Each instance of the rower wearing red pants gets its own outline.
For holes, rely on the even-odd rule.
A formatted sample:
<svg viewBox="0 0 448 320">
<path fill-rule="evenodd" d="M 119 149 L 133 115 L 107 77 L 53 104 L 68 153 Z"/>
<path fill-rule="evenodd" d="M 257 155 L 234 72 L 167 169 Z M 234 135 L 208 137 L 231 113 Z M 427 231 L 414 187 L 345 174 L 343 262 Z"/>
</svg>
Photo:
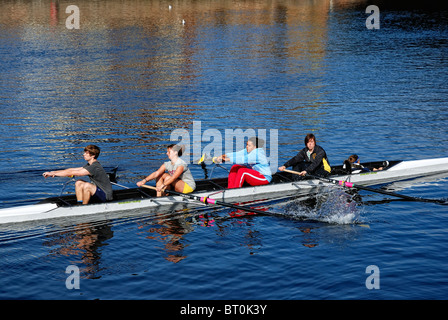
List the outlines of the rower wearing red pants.
<svg viewBox="0 0 448 320">
<path fill-rule="evenodd" d="M 231 168 L 228 179 L 228 188 L 241 188 L 245 182 L 252 186 L 263 185 L 268 184 L 272 179 L 272 175 L 269 164 L 267 160 L 265 152 L 263 148 L 264 142 L 263 140 L 256 137 L 252 137 L 247 141 L 246 148 L 237 152 L 229 153 L 217 157 L 216 161 L 219 163 L 223 161 L 236 163 Z"/>
</svg>

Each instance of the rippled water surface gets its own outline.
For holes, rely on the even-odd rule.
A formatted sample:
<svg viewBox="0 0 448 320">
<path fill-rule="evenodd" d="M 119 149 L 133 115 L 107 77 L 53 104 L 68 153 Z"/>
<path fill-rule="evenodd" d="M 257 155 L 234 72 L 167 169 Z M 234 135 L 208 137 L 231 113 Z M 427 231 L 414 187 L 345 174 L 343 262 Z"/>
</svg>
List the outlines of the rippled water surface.
<svg viewBox="0 0 448 320">
<path fill-rule="evenodd" d="M 187 132 L 214 130 L 225 136 L 225 130 L 267 130 L 268 141 L 278 133 L 278 153 L 270 142 L 267 147 L 272 160 L 280 166 L 302 147 L 305 134 L 312 131 L 334 165 L 356 152 L 363 160 L 412 160 L 448 156 L 448 68 L 448 32 L 446 8 L 380 4 L 380 30 L 366 29 L 366 1 L 73 1 L 10 1 L 0 1 L 0 207 L 16 206 L 19 200 L 43 198 L 60 194 L 65 178 L 42 179 L 43 171 L 83 165 L 82 152 L 87 143 L 101 146 L 100 162 L 107 167 L 119 166 L 118 183 L 129 187 L 166 161 L 165 147 L 175 129 Z M 337 299 L 447 299 L 448 261 L 446 256 L 448 221 L 448 207 L 430 203 L 397 201 L 383 195 L 361 192 L 363 203 L 355 204 L 349 195 L 330 187 L 315 202 L 281 201 L 270 204 L 269 210 L 278 214 L 230 218 L 228 208 L 155 214 L 147 212 L 107 219 L 68 219 L 0 227 L 0 299 Z M 448 198 L 448 179 L 444 177 L 430 181 L 415 181 L 411 184 L 388 186 L 399 193 L 429 198 Z M 80 30 L 66 29 L 67 5 L 76 4 L 80 11 Z M 68 290 L 66 267 L 75 265 L 80 271 L 80 288 Z M 380 289 L 368 289 L 366 267 L 373 265 L 380 271 Z M 190 165 L 195 178 L 202 179 L 205 172 L 198 166 Z M 225 170 L 217 169 L 213 175 L 226 175 Z M 191 150 L 191 161 L 201 154 Z M 73 192 L 72 184 L 65 191 Z"/>
</svg>

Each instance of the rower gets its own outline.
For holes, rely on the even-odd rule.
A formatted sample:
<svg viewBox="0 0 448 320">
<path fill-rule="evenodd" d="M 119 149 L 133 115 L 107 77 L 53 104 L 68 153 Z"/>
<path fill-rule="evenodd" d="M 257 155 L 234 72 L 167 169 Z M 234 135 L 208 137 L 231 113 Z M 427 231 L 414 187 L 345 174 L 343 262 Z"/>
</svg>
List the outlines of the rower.
<svg viewBox="0 0 448 320">
<path fill-rule="evenodd" d="M 302 176 L 308 174 L 325 177 L 329 175 L 331 171 L 331 168 L 325 151 L 323 148 L 316 144 L 316 139 L 314 134 L 310 133 L 306 135 L 304 140 L 305 144 L 305 148 L 301 149 L 298 154 L 289 160 L 282 166 L 278 168 L 280 172 L 284 170 L 289 166 L 293 166 L 293 170 L 298 172 Z"/>
<path fill-rule="evenodd" d="M 152 180 L 156 179 L 156 189 L 158 197 L 165 195 L 164 189 L 172 190 L 173 189 L 178 192 L 185 193 L 192 193 L 196 187 L 196 184 L 192 174 L 186 162 L 180 158 L 185 148 L 184 145 L 172 144 L 167 147 L 167 155 L 170 161 L 163 163 L 157 171 L 155 171 L 142 180 L 137 183 L 138 188 L 139 187 Z"/>
<path fill-rule="evenodd" d="M 57 176 L 60 177 L 85 176 L 89 176 L 91 182 L 88 182 L 81 180 L 76 181 L 75 186 L 75 191 L 78 204 L 88 204 L 91 200 L 97 202 L 105 202 L 113 199 L 113 192 L 111 183 L 108 175 L 97 159 L 100 153 L 100 148 L 94 145 L 85 146 L 83 157 L 88 163 L 82 167 L 47 172 L 43 173 L 44 178 Z"/>
<path fill-rule="evenodd" d="M 222 161 L 237 163 L 232 166 L 228 178 L 228 188 L 241 188 L 245 182 L 252 186 L 264 185 L 268 184 L 272 179 L 272 175 L 268 161 L 265 152 L 263 148 L 264 144 L 264 140 L 256 137 L 252 137 L 247 141 L 246 148 L 237 152 L 229 153 L 224 154 L 216 158 L 216 162 L 221 163 Z"/>
</svg>

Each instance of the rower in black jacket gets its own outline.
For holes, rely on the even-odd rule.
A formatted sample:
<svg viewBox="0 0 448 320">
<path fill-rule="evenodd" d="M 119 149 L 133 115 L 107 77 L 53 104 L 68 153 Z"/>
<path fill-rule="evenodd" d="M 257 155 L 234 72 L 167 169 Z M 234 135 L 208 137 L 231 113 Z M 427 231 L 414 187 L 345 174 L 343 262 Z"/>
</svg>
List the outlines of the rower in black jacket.
<svg viewBox="0 0 448 320">
<path fill-rule="evenodd" d="M 299 172 L 301 176 L 305 176 L 307 174 L 315 175 L 324 177 L 330 175 L 331 169 L 325 150 L 321 146 L 316 145 L 316 141 L 315 137 L 312 133 L 308 133 L 304 140 L 306 147 L 300 150 L 298 154 L 286 162 L 283 166 L 279 167 L 279 170 L 282 171 L 291 166 L 293 167 L 293 170 Z"/>
</svg>

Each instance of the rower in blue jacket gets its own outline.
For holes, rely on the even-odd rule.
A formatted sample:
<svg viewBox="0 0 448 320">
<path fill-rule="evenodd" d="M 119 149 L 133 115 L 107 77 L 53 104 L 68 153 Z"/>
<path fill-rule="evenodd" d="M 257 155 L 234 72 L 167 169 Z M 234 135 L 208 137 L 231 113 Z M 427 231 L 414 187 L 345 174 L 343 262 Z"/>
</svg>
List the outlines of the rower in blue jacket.
<svg viewBox="0 0 448 320">
<path fill-rule="evenodd" d="M 268 184 L 272 179 L 272 175 L 268 161 L 263 147 L 264 141 L 256 137 L 252 137 L 247 141 L 246 148 L 236 152 L 224 154 L 216 158 L 217 162 L 221 162 L 223 161 L 235 163 L 231 168 L 228 179 L 228 188 L 241 188 L 245 182 L 252 186 L 263 185 Z"/>
</svg>

